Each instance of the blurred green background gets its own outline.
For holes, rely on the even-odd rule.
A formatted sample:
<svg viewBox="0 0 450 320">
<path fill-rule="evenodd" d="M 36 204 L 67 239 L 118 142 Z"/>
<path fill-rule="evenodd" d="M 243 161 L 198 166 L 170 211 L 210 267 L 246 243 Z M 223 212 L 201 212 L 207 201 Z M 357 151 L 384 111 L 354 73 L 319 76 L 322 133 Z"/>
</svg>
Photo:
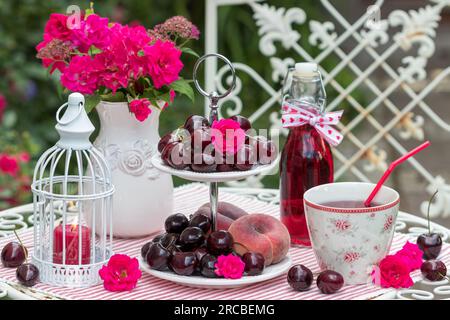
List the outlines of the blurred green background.
<svg viewBox="0 0 450 320">
<path fill-rule="evenodd" d="M 21 181 L 0 173 L 0 209 L 30 200 L 28 188 L 30 174 L 36 160 L 43 151 L 55 143 L 58 137 L 54 129 L 56 109 L 64 103 L 67 96 L 59 94 L 59 76 L 56 72 L 50 77 L 37 58 L 35 47 L 42 39 L 43 29 L 50 14 L 56 12 L 65 13 L 68 6 L 75 4 L 84 9 L 89 7 L 90 1 L 55 1 L 24 0 L 20 1 L 0 1 L 0 94 L 7 100 L 0 126 L 0 154 L 9 154 L 16 155 L 24 151 L 31 155 L 31 162 L 22 163 L 20 176 L 24 177 Z M 205 1 L 195 0 L 179 0 L 175 1 L 159 0 L 146 1 L 134 0 L 127 1 L 112 0 L 95 2 L 95 12 L 102 16 L 109 17 L 111 21 L 126 23 L 139 22 L 148 29 L 174 15 L 184 15 L 200 28 L 201 34 L 200 40 L 191 42 L 190 46 L 200 55 L 204 53 L 204 23 Z M 219 18 L 219 52 L 227 56 L 233 61 L 246 61 L 250 57 L 262 56 L 258 49 L 257 27 L 254 22 L 251 9 L 247 5 L 221 8 Z M 194 105 L 186 97 L 178 97 L 173 105 L 162 114 L 160 128 L 161 135 L 177 127 L 191 114 L 203 114 L 203 98 L 197 95 Z M 248 116 L 268 98 L 260 93 L 260 89 L 249 77 L 243 76 L 241 80 L 246 93 L 243 97 L 244 108 L 243 115 Z M 271 79 L 272 70 L 266 59 L 252 59 L 251 66 L 266 79 Z M 195 57 L 185 55 L 183 61 L 186 64 L 181 76 L 191 79 Z M 302 1 L 302 6 L 308 13 L 311 18 L 317 18 L 316 0 Z M 266 3 L 289 7 L 294 6 L 295 0 L 277 0 Z M 273 187 L 278 184 L 278 176 L 266 178 L 265 184 Z M 268 119 L 264 119 L 253 125 L 257 128 L 267 128 Z M 91 116 L 98 130 L 98 118 L 94 111 Z M 174 184 L 178 185 L 186 181 L 176 180 Z M 310 47 L 306 39 L 301 45 Z M 234 23 L 227 23 L 232 16 Z M 305 29 L 300 32 L 309 32 Z"/>
</svg>

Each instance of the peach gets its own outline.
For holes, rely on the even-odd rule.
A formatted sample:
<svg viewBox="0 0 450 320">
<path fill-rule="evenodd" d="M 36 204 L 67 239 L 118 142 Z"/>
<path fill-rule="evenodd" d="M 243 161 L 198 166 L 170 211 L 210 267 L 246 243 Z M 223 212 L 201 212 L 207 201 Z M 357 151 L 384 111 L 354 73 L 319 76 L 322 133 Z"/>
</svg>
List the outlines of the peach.
<svg viewBox="0 0 450 320">
<path fill-rule="evenodd" d="M 271 216 L 264 214 L 251 214 L 241 217 L 233 222 L 228 230 L 232 235 L 235 243 L 234 248 L 239 255 L 242 255 L 249 251 L 259 253 L 263 255 L 265 259 L 265 266 L 275 264 L 281 261 L 286 255 L 290 246 L 290 236 L 288 231 L 282 222 Z"/>
<path fill-rule="evenodd" d="M 217 230 L 228 230 L 230 226 L 234 221 L 234 220 L 228 217 L 223 215 L 219 212 L 218 211 L 217 218 Z M 211 215 L 210 210 L 208 207 L 200 207 L 194 214 L 194 216 L 200 214 L 202 214 L 208 217 L 212 216 Z"/>
</svg>

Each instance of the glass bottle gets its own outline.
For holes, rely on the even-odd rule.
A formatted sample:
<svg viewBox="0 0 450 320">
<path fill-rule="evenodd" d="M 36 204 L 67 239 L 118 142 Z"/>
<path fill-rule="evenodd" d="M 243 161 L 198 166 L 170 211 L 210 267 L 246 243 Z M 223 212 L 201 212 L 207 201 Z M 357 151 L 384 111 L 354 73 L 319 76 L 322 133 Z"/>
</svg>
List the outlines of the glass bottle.
<svg viewBox="0 0 450 320">
<path fill-rule="evenodd" d="M 332 152 L 330 146 L 310 123 L 299 126 L 290 127 L 288 137 L 282 152 L 280 164 L 280 208 L 281 220 L 290 232 L 292 244 L 307 246 L 311 245 L 304 211 L 303 194 L 309 189 L 318 185 L 333 182 L 334 177 Z M 289 103 L 297 106 L 319 115 L 324 112 L 326 96 L 321 77 L 316 63 L 297 63 L 294 69 L 290 71 L 292 80 L 288 94 L 284 99 L 284 103 Z"/>
</svg>

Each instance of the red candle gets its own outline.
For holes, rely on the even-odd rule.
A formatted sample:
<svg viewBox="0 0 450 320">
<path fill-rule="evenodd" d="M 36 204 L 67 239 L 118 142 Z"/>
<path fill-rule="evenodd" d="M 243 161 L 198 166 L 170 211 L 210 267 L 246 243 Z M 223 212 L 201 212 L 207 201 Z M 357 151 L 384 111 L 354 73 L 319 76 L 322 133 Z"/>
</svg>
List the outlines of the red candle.
<svg viewBox="0 0 450 320">
<path fill-rule="evenodd" d="M 67 224 L 65 227 L 65 263 L 68 265 L 75 265 L 79 264 L 79 255 L 81 250 L 81 264 L 90 264 L 91 243 L 90 230 L 87 226 L 79 226 L 78 224 Z M 58 225 L 54 230 L 53 260 L 54 263 L 61 264 L 63 263 L 63 249 L 64 245 L 63 241 L 64 237 L 63 232 L 63 225 Z M 81 249 L 79 247 L 80 227 L 81 227 Z"/>
</svg>

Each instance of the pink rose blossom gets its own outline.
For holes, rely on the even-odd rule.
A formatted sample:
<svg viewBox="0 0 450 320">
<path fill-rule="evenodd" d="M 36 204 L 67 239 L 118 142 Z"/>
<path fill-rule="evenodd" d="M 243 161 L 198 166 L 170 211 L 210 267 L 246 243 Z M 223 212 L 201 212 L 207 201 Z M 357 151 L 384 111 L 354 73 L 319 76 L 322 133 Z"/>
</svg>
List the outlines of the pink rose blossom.
<svg viewBox="0 0 450 320">
<path fill-rule="evenodd" d="M 3 116 L 5 108 L 6 110 L 7 103 L 6 98 L 2 95 L 0 93 L 0 121 L 1 123 Z"/>
<path fill-rule="evenodd" d="M 416 270 L 420 268 L 423 262 L 422 258 L 423 254 L 423 253 L 420 249 L 416 244 L 410 243 L 408 240 L 401 250 L 395 254 L 405 258 L 410 268 L 410 272 Z"/>
<path fill-rule="evenodd" d="M 237 279 L 241 278 L 244 272 L 245 264 L 241 259 L 241 258 L 232 254 L 227 255 L 221 255 L 219 256 L 215 265 L 215 271 L 216 275 L 221 276 L 228 279 Z"/>
<path fill-rule="evenodd" d="M 80 24 L 80 28 L 75 28 L 71 36 L 73 44 L 78 47 L 79 51 L 84 52 L 88 52 L 92 45 L 99 49 L 103 49 L 106 48 L 110 41 L 110 30 L 108 25 L 109 23 L 107 18 L 103 18 L 95 14 L 91 14 L 84 20 Z"/>
<path fill-rule="evenodd" d="M 183 64 L 180 59 L 181 55 L 181 50 L 177 49 L 173 43 L 169 41 L 165 41 L 157 40 L 153 45 L 145 47 L 144 51 L 147 58 L 147 70 L 151 78 L 156 89 L 158 89 L 165 85 L 169 85 L 179 79 L 179 74 L 183 67 Z"/>
<path fill-rule="evenodd" d="M 21 152 L 18 156 L 19 161 L 23 163 L 28 163 L 30 160 L 30 156 L 28 152 Z"/>
<path fill-rule="evenodd" d="M 140 278 L 142 274 L 139 268 L 139 261 L 135 258 L 130 258 L 129 256 L 121 254 L 114 254 L 109 260 L 107 265 L 102 267 L 99 272 L 100 277 L 104 282 L 104 287 L 106 290 L 115 292 L 122 291 L 130 291 L 136 287 L 137 282 Z"/>
<path fill-rule="evenodd" d="M 137 120 L 141 122 L 145 121 L 151 113 L 152 111 L 150 108 L 150 101 L 145 98 L 141 98 L 143 99 L 139 99 L 131 101 L 129 105 L 130 112 L 134 114 Z"/>
<path fill-rule="evenodd" d="M 5 154 L 0 154 L 0 171 L 13 177 L 17 176 L 19 169 L 19 165 L 17 160 L 15 157 Z"/>
<path fill-rule="evenodd" d="M 241 147 L 245 141 L 245 131 L 241 129 L 239 123 L 231 119 L 222 119 L 218 121 L 214 121 L 211 127 L 211 140 L 214 146 L 217 151 L 223 154 L 235 154 Z"/>
<path fill-rule="evenodd" d="M 407 259 L 400 255 L 388 255 L 379 263 L 379 267 L 375 268 L 372 273 L 372 277 L 373 283 L 378 284 L 384 288 L 409 288 L 414 284 L 410 276 L 410 267 L 409 263 Z"/>
<path fill-rule="evenodd" d="M 174 90 L 172 89 L 170 89 L 169 93 L 170 99 L 171 104 L 174 100 L 176 95 L 176 94 Z"/>
<path fill-rule="evenodd" d="M 62 14 L 56 13 L 52 13 L 50 17 L 46 24 L 44 31 L 50 38 L 54 38 L 62 40 L 69 40 L 72 35 L 72 30 L 68 28 L 67 22 L 68 16 Z"/>
<path fill-rule="evenodd" d="M 79 92 L 83 94 L 92 94 L 98 87 L 100 76 L 98 62 L 97 64 L 95 60 L 88 56 L 74 56 L 69 65 L 65 71 L 61 76 L 61 81 L 64 86 L 70 90 L 75 92 Z"/>
</svg>

